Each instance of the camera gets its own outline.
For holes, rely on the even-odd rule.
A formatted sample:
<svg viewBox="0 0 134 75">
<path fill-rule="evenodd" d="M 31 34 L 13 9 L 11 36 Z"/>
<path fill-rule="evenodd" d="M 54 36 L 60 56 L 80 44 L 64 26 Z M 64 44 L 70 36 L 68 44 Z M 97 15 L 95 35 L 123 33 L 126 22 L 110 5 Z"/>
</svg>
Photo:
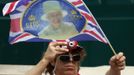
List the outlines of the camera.
<svg viewBox="0 0 134 75">
<path fill-rule="evenodd" d="M 68 42 L 67 48 L 70 50 L 74 49 L 78 46 L 78 42 L 76 41 L 72 41 Z"/>
<path fill-rule="evenodd" d="M 67 45 L 63 46 L 65 45 L 60 45 L 61 48 L 64 48 L 69 49 L 69 52 L 75 50 L 78 46 L 78 42 L 76 41 L 71 41 L 67 42 Z"/>
</svg>

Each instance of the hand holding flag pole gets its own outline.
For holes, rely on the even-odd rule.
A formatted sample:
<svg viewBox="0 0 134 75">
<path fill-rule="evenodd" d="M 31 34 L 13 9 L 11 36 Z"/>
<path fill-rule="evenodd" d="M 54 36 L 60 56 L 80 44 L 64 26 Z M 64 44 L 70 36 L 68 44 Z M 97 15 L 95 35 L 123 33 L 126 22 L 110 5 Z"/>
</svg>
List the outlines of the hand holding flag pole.
<svg viewBox="0 0 134 75">
<path fill-rule="evenodd" d="M 105 38 L 108 43 L 108 44 L 112 51 L 114 55 L 118 55 L 117 54 L 111 43 L 108 39 L 104 32 L 103 31 L 99 24 L 96 20 L 92 13 L 90 11 L 85 3 L 83 1 L 83 3 L 87 9 L 91 14 L 93 18 L 97 24 Z"/>
</svg>

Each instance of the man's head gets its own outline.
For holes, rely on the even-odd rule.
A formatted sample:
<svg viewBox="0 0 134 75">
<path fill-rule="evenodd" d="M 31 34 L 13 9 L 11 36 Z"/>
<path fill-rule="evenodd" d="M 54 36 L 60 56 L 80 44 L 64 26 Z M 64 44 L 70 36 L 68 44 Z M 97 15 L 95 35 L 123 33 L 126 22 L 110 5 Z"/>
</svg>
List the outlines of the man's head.
<svg viewBox="0 0 134 75">
<path fill-rule="evenodd" d="M 83 48 L 77 45 L 73 45 L 75 44 L 72 45 L 72 44 L 68 43 L 69 44 L 72 46 L 75 46 L 73 47 L 67 46 L 67 49 L 68 47 L 70 51 L 66 53 L 58 55 L 57 56 L 54 61 L 55 62 L 51 63 L 54 67 L 54 71 L 56 74 L 57 75 L 77 75 L 79 71 L 80 63 L 80 61 L 84 58 L 85 54 L 85 52 Z"/>
<path fill-rule="evenodd" d="M 57 75 L 61 74 L 62 75 L 77 75 L 79 70 L 80 62 L 80 61 L 83 57 L 83 55 L 82 51 L 72 51 L 64 54 L 60 54 L 62 55 L 57 56 L 55 65 L 56 67 L 55 68 L 55 72 Z"/>
</svg>

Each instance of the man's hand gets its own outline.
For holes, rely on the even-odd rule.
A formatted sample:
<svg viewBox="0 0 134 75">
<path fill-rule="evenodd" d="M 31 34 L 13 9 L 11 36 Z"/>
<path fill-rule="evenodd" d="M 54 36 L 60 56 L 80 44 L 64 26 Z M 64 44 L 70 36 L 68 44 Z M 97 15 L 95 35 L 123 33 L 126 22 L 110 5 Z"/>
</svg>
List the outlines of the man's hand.
<svg viewBox="0 0 134 75">
<path fill-rule="evenodd" d="M 123 70 L 124 69 L 126 64 L 125 65 L 125 61 L 126 57 L 122 54 L 124 53 L 121 52 L 119 53 L 116 55 L 115 55 L 112 57 L 111 58 L 109 62 L 110 66 L 110 68 L 107 72 L 106 75 L 121 75 L 121 70 Z"/>
<path fill-rule="evenodd" d="M 48 47 L 44 55 L 43 59 L 44 59 L 50 62 L 54 60 L 56 56 L 56 55 L 65 53 L 69 51 L 69 50 L 65 48 L 62 48 L 59 46 L 63 45 L 61 46 L 66 46 L 67 44 L 67 42 L 51 42 Z"/>
<path fill-rule="evenodd" d="M 116 71 L 120 71 L 124 69 L 125 67 L 125 61 L 126 57 L 124 56 L 122 52 L 118 53 L 117 55 L 115 55 L 112 57 L 111 58 L 109 62 L 110 65 L 112 70 Z"/>
</svg>

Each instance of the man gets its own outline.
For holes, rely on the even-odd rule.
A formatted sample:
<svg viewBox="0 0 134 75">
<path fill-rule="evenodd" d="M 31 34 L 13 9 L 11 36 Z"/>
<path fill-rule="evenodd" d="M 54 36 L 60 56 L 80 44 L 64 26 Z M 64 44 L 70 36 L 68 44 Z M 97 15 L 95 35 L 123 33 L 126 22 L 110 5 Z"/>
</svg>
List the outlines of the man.
<svg viewBox="0 0 134 75">
<path fill-rule="evenodd" d="M 57 1 L 45 1 L 43 4 L 44 15 L 40 18 L 46 22 L 48 22 L 48 25 L 46 26 L 38 33 L 39 37 L 39 38 L 50 39 L 58 40 L 61 39 L 59 40 L 64 39 L 68 39 L 68 38 L 78 34 L 78 32 L 73 24 L 74 23 L 68 22 L 64 22 L 64 17 L 67 16 L 67 11 L 63 10 L 61 7 L 60 3 Z"/>
<path fill-rule="evenodd" d="M 80 64 L 80 60 L 82 60 L 85 55 L 84 49 L 79 46 L 74 47 L 76 48 L 70 48 L 72 49 L 68 48 L 67 48 L 63 46 L 68 46 L 67 42 L 53 42 L 51 43 L 50 43 L 43 57 L 37 65 L 31 70 L 26 73 L 26 75 L 42 75 L 42 74 L 45 70 L 46 74 L 47 72 L 51 75 L 78 75 Z M 123 56 L 123 53 L 120 53 L 116 55 L 111 58 L 109 62 L 111 67 L 110 68 L 107 72 L 106 75 L 121 75 L 121 69 L 122 71 L 125 67 L 125 56 Z M 61 47 L 62 46 L 64 47 Z"/>
</svg>

